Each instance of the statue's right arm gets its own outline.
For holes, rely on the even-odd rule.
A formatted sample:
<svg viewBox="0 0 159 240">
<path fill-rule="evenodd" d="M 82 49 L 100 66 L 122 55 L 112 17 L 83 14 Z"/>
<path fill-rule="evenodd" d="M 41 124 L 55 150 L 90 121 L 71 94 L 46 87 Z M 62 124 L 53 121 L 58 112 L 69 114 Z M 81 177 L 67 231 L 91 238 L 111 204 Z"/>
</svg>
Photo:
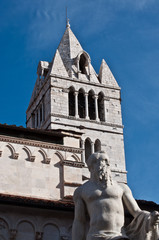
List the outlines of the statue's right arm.
<svg viewBox="0 0 159 240">
<path fill-rule="evenodd" d="M 85 233 L 86 215 L 86 209 L 85 204 L 82 198 L 81 194 L 82 190 L 80 186 L 79 188 L 76 189 L 74 194 L 75 212 L 74 220 L 73 224 L 72 233 L 72 240 L 85 240 Z"/>
</svg>

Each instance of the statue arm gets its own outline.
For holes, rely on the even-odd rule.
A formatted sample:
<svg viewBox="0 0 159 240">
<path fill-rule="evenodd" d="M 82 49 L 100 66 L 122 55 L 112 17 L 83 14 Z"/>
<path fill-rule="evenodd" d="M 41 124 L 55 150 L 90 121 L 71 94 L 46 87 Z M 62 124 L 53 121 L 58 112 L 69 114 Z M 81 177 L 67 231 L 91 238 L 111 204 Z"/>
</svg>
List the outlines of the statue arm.
<svg viewBox="0 0 159 240">
<path fill-rule="evenodd" d="M 123 192 L 124 190 L 123 195 L 123 201 L 124 203 L 128 209 L 130 213 L 133 217 L 135 217 L 142 211 L 139 207 L 135 199 L 134 198 L 130 189 L 126 184 L 122 184 Z"/>
<path fill-rule="evenodd" d="M 81 189 L 79 188 L 77 188 L 74 194 L 75 211 L 74 222 L 73 221 L 72 236 L 72 240 L 85 240 L 85 231 L 86 217 L 86 213 L 85 204 L 81 196 Z"/>
</svg>

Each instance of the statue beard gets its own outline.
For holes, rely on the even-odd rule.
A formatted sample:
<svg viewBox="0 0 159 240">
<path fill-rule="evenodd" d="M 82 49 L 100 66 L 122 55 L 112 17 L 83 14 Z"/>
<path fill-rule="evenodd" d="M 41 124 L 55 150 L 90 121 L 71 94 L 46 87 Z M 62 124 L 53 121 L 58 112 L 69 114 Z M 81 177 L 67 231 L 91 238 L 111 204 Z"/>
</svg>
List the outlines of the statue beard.
<svg viewBox="0 0 159 240">
<path fill-rule="evenodd" d="M 109 167 L 107 167 L 107 169 L 102 168 L 102 169 L 99 170 L 99 182 L 103 184 L 102 185 L 106 186 L 111 185 L 112 185 L 112 182 L 111 171 Z"/>
</svg>

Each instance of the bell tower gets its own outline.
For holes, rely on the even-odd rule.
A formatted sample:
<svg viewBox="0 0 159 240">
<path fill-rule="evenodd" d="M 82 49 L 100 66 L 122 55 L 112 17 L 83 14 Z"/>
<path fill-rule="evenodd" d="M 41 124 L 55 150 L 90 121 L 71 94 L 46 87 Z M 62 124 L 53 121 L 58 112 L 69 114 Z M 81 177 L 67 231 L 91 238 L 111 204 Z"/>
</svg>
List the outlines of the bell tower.
<svg viewBox="0 0 159 240">
<path fill-rule="evenodd" d="M 126 175 L 124 149 L 123 130 L 121 110 L 120 88 L 104 59 L 103 59 L 100 67 L 99 74 L 96 73 L 91 63 L 91 59 L 88 53 L 83 48 L 71 30 L 69 22 L 67 22 L 66 30 L 51 62 L 40 61 L 37 70 L 37 78 L 31 99 L 26 113 L 27 115 L 27 127 L 52 130 L 66 130 L 72 132 L 81 133 L 80 148 L 84 149 L 82 159 L 84 163 L 90 154 L 97 151 L 102 150 L 106 152 L 110 158 L 111 168 L 114 177 L 117 181 L 126 182 Z"/>
</svg>

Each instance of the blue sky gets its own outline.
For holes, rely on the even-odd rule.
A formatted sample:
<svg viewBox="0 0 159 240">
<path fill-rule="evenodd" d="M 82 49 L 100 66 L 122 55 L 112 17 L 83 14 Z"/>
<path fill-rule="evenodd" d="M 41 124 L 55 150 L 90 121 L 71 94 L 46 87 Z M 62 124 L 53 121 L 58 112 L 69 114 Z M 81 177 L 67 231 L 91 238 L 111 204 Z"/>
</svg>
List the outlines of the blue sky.
<svg viewBox="0 0 159 240">
<path fill-rule="evenodd" d="M 159 0 L 86 0 L 88 1 L 80 0 L 32 0 L 0 0 L 0 7 L 1 11 L 0 20 L 0 60 L 1 78 L 0 82 L 1 86 L 0 103 L 0 122 L 3 123 L 21 125 L 25 126 L 25 112 L 27 108 L 36 79 L 36 73 L 38 62 L 41 60 L 51 61 L 57 47 L 65 30 L 65 23 L 66 19 L 65 8 L 68 7 L 68 15 L 70 19 L 71 28 L 83 47 L 90 55 L 92 64 L 98 74 L 102 58 L 105 59 L 118 82 L 121 88 L 123 121 L 124 127 L 126 164 L 128 172 L 128 183 L 131 188 L 136 199 L 152 200 L 159 203 L 159 186 L 158 182 L 159 170 Z"/>
</svg>

